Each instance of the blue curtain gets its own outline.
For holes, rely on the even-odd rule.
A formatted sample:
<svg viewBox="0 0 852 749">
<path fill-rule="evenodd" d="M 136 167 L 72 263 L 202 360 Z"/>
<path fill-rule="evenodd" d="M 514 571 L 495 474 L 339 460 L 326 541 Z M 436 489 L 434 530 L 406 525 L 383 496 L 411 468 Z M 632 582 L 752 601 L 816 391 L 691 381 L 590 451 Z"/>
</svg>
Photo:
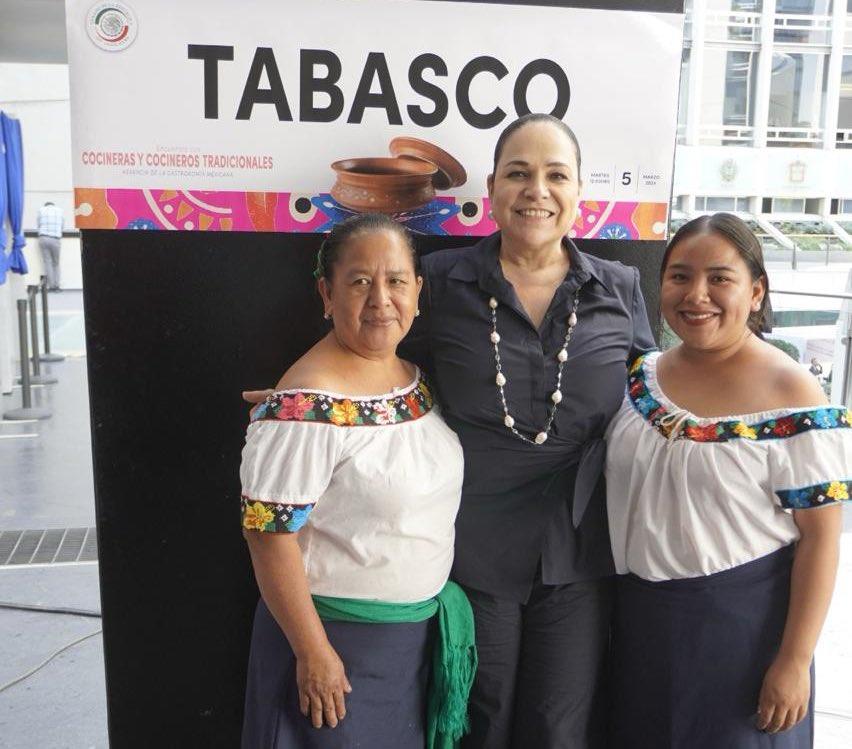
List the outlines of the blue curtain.
<svg viewBox="0 0 852 749">
<path fill-rule="evenodd" d="M 5 284 L 8 265 L 5 251 L 6 243 L 5 221 L 7 210 L 7 197 L 5 155 L 5 140 L 3 134 L 3 129 L 0 125 L 0 285 Z M 0 110 L 0 118 L 3 114 Z"/>
<path fill-rule="evenodd" d="M 5 142 L 8 201 L 9 218 L 13 234 L 12 243 L 12 249 L 8 259 L 8 269 L 15 273 L 24 274 L 28 272 L 27 264 L 22 250 L 25 244 L 22 228 L 24 194 L 23 155 L 20 122 L 9 117 L 4 113 L 0 113 Z"/>
</svg>

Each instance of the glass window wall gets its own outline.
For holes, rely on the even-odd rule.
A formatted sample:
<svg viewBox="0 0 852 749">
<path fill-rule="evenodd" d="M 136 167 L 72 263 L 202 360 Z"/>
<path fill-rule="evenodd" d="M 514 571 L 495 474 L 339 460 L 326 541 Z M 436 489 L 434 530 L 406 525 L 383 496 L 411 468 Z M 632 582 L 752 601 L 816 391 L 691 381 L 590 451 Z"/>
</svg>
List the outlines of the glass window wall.
<svg viewBox="0 0 852 749">
<path fill-rule="evenodd" d="M 852 147 L 852 55 L 846 55 L 843 59 L 839 97 L 837 142 L 839 147 Z"/>
<path fill-rule="evenodd" d="M 749 145 L 752 139 L 754 122 L 754 107 L 757 69 L 757 51 L 735 50 L 707 47 L 704 56 L 703 91 L 699 121 L 701 129 L 701 143 L 711 145 Z"/>
<path fill-rule="evenodd" d="M 816 53 L 773 53 L 768 123 L 768 145 L 816 145 L 821 141 L 827 80 L 828 55 Z"/>
<path fill-rule="evenodd" d="M 830 44 L 832 0 L 777 0 L 774 39 L 776 43 L 785 43 Z"/>
<path fill-rule="evenodd" d="M 845 37 L 844 42 L 846 47 L 852 47 L 852 0 L 847 0 L 847 8 Z"/>
<path fill-rule="evenodd" d="M 805 210 L 805 198 L 772 198 L 772 213 L 803 213 Z"/>
<path fill-rule="evenodd" d="M 678 122 L 679 126 L 685 126 L 687 121 L 688 104 L 689 96 L 689 76 L 690 56 L 691 52 L 689 48 L 684 48 L 682 52 L 682 58 L 679 89 L 678 114 Z"/>
<path fill-rule="evenodd" d="M 760 15 L 762 7 L 762 0 L 707 0 L 705 15 L 705 37 L 708 42 L 725 42 L 729 41 L 748 42 L 759 42 Z"/>
<path fill-rule="evenodd" d="M 695 201 L 695 207 L 697 211 L 718 212 L 747 212 L 749 209 L 749 197 L 721 196 L 696 196 Z"/>
</svg>

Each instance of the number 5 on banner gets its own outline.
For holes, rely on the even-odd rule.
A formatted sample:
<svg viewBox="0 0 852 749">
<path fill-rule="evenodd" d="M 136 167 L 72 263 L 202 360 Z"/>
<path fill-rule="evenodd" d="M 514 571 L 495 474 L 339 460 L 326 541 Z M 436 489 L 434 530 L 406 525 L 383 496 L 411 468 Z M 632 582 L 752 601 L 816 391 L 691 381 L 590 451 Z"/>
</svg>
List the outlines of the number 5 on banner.
<svg viewBox="0 0 852 749">
<path fill-rule="evenodd" d="M 636 180 L 637 170 L 631 169 L 618 168 L 616 171 L 616 191 L 622 194 L 627 193 L 634 194 L 637 190 Z"/>
</svg>

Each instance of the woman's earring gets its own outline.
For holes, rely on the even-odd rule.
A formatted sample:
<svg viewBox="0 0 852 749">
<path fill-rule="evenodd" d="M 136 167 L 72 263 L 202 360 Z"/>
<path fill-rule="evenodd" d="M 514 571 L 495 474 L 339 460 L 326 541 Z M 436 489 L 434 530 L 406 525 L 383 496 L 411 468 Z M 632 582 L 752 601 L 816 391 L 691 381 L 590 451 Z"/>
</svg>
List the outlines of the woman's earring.
<svg viewBox="0 0 852 749">
<path fill-rule="evenodd" d="M 494 219 L 493 212 L 490 208 L 487 213 L 487 217 L 489 220 L 493 220 Z"/>
<path fill-rule="evenodd" d="M 421 313 L 420 309 L 418 307 L 415 312 L 415 317 L 419 317 Z"/>
<path fill-rule="evenodd" d="M 332 315 L 330 312 L 326 311 L 323 316 L 325 320 L 330 320 L 332 319 Z"/>
</svg>

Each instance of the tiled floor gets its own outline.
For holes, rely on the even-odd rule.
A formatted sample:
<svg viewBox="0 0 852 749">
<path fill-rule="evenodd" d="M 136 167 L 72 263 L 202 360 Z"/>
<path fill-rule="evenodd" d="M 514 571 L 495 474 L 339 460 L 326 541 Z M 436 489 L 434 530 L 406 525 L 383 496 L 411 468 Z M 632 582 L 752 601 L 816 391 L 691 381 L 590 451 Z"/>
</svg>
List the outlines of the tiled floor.
<svg viewBox="0 0 852 749">
<path fill-rule="evenodd" d="M 0 530 L 47 528 L 84 527 L 94 525 L 94 508 L 83 331 L 81 294 L 77 291 L 50 296 L 53 349 L 73 354 L 67 361 L 45 367 L 60 379 L 57 385 L 34 390 L 34 404 L 51 408 L 54 417 L 38 424 L 0 425 L 0 435 L 35 433 L 36 437 L 0 441 Z M 0 747 L 11 749 L 82 749 L 107 747 L 106 707 L 101 638 L 98 634 L 68 649 L 31 677 L 0 693 Z M 852 744 L 852 516 L 852 506 L 846 512 L 838 586 L 817 654 L 817 749 L 848 749 Z M 0 687 L 39 664 L 60 647 L 100 629 L 100 619 L 0 609 Z M 99 610 L 97 564 L 28 568 L 0 567 L 0 601 Z M 0 411 L 20 406 L 20 391 L 0 398 Z"/>
</svg>

